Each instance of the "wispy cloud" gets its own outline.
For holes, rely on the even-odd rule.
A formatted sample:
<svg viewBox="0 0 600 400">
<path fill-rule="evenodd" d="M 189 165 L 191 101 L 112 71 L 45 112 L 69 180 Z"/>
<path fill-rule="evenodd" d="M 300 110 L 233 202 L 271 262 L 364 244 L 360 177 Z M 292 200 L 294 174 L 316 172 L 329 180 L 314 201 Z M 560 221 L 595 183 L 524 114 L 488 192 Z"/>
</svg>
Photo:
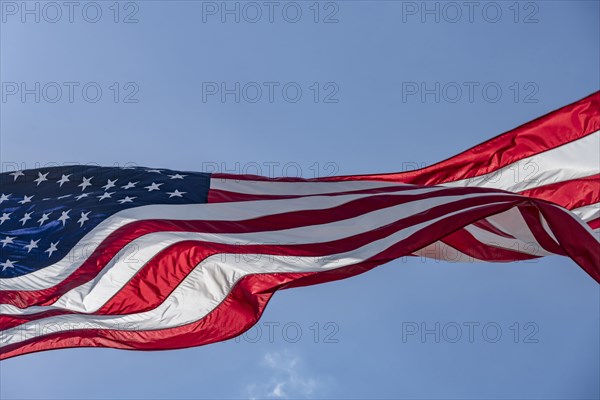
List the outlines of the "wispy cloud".
<svg viewBox="0 0 600 400">
<path fill-rule="evenodd" d="M 266 353 L 260 363 L 260 366 L 266 370 L 268 378 L 264 383 L 254 383 L 247 386 L 246 390 L 249 397 L 253 399 L 260 398 L 285 399 L 292 398 L 311 398 L 322 385 L 322 383 L 319 379 L 310 376 L 302 362 L 300 356 L 291 353 L 288 349 L 280 352 L 272 352 Z"/>
</svg>

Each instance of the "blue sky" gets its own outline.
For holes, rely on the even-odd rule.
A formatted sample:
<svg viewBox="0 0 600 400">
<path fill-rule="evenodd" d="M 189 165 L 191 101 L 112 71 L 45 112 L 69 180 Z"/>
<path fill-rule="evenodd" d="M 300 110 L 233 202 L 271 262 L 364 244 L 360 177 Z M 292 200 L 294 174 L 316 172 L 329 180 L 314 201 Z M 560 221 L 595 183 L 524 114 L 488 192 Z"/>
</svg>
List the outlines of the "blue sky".
<svg viewBox="0 0 600 400">
<path fill-rule="evenodd" d="M 60 3 L 27 2 L 28 14 L 21 2 L 2 1 L 0 40 L 0 159 L 2 171 L 68 163 L 152 166 L 182 170 L 243 172 L 293 176 L 389 172 L 428 165 L 600 89 L 600 10 L 598 1 L 475 2 L 471 10 L 461 2 L 353 1 L 271 3 L 194 1 L 76 2 L 72 10 Z M 457 264 L 403 258 L 353 279 L 276 293 L 258 326 L 240 339 L 193 349 L 163 352 L 135 352 L 100 349 L 59 350 L 20 357 L 0 363 L 0 398 L 423 398 L 509 398 L 584 399 L 600 397 L 600 291 L 598 285 L 569 259 L 553 257 L 544 260 L 506 264 Z M 411 94 L 408 90 L 424 86 L 434 92 Z M 453 341 L 457 325 L 462 337 Z M 419 334 L 407 335 L 417 326 Z"/>
</svg>

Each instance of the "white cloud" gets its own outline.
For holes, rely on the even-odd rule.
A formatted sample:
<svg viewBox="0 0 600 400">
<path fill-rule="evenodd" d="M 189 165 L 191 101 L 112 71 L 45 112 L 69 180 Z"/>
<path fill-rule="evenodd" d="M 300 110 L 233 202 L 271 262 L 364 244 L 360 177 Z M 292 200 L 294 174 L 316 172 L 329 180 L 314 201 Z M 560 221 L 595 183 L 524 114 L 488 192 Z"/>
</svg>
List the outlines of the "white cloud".
<svg viewBox="0 0 600 400">
<path fill-rule="evenodd" d="M 260 364 L 265 369 L 269 378 L 264 383 L 255 383 L 247 386 L 246 390 L 249 397 L 254 399 L 259 398 L 285 399 L 292 398 L 311 398 L 322 384 L 319 380 L 308 375 L 299 355 L 292 354 L 288 349 L 281 352 L 270 352 L 265 354 Z"/>
</svg>

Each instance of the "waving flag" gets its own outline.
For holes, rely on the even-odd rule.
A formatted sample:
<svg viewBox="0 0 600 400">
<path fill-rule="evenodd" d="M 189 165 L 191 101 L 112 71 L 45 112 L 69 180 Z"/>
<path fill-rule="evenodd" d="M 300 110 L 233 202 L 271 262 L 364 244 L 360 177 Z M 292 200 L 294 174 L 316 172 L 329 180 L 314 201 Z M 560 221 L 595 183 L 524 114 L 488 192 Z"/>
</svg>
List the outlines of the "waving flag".
<svg viewBox="0 0 600 400">
<path fill-rule="evenodd" d="M 48 349 L 89 346 L 152 350 L 195 346 L 232 338 L 255 324 L 275 290 L 347 278 L 404 255 L 414 255 L 456 261 L 507 261 L 531 259 L 556 254 L 570 257 L 594 279 L 600 281 L 600 193 L 600 92 L 434 165 L 420 170 L 393 174 L 332 177 L 312 180 L 172 171 L 166 169 L 71 166 L 7 172 L 0 175 L 0 359 Z"/>
</svg>

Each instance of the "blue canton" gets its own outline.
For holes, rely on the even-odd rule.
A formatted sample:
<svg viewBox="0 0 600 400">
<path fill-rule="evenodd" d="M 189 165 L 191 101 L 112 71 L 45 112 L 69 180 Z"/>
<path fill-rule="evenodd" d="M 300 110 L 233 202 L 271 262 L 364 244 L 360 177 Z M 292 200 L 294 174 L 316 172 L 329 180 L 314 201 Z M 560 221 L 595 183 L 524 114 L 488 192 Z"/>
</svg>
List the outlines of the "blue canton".
<svg viewBox="0 0 600 400">
<path fill-rule="evenodd" d="M 66 166 L 0 173 L 0 279 L 24 275 L 43 268 L 64 258 L 87 233 L 108 217 L 124 209 L 154 204 L 199 204 L 207 202 L 211 174 L 135 167 L 125 168 L 88 166 Z"/>
</svg>

